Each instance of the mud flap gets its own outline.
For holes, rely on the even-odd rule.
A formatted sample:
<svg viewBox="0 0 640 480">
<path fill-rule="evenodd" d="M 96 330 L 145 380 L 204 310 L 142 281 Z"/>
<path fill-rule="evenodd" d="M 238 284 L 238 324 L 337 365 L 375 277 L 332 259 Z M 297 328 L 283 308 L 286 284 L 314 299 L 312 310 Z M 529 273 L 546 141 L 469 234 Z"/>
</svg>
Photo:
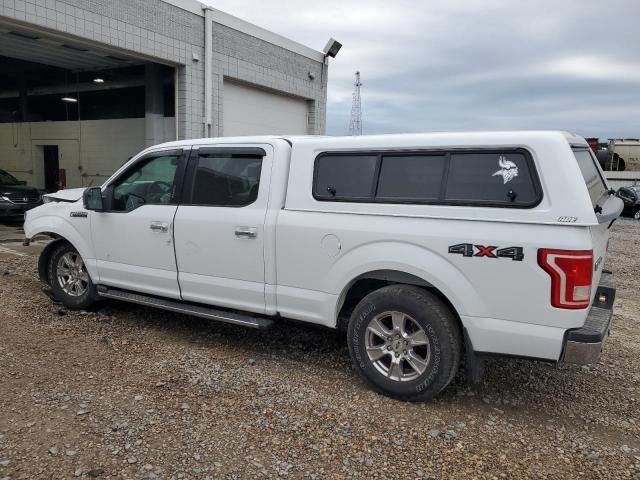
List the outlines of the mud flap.
<svg viewBox="0 0 640 480">
<path fill-rule="evenodd" d="M 464 333 L 465 353 L 465 371 L 467 382 L 473 385 L 481 384 L 485 371 L 485 359 L 476 353 L 466 328 L 464 328 L 463 335 Z"/>
</svg>

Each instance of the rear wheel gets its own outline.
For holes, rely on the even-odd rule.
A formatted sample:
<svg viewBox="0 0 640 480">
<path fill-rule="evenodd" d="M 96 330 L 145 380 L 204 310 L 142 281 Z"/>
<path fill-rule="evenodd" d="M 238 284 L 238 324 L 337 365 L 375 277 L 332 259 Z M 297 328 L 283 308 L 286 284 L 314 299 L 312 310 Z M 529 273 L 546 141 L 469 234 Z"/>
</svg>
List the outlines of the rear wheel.
<svg viewBox="0 0 640 480">
<path fill-rule="evenodd" d="M 373 292 L 365 297 L 356 307 L 351 317 L 348 332 L 349 349 L 355 368 L 368 384 L 378 391 L 394 398 L 414 401 L 430 399 L 444 389 L 451 381 L 459 368 L 462 348 L 460 332 L 454 315 L 442 301 L 429 291 L 414 286 L 402 285 L 392 285 Z"/>
<path fill-rule="evenodd" d="M 49 284 L 55 298 L 64 305 L 71 309 L 85 309 L 91 306 L 98 299 L 97 294 L 94 284 L 92 282 L 82 258 L 72 245 L 64 243 L 51 254 L 49 261 Z"/>
</svg>

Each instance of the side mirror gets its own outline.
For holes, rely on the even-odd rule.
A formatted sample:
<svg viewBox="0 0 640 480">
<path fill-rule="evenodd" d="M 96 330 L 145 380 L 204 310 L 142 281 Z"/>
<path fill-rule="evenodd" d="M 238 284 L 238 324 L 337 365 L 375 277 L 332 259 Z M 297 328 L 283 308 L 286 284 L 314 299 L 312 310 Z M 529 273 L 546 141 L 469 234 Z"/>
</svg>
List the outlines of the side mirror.
<svg viewBox="0 0 640 480">
<path fill-rule="evenodd" d="M 27 181 L 23 180 L 18 182 L 20 183 L 18 184 L 25 186 L 27 185 Z"/>
<path fill-rule="evenodd" d="M 104 203 L 102 194 L 101 187 L 92 187 L 86 189 L 83 194 L 83 200 L 84 208 L 88 210 L 99 211 L 104 211 Z"/>
</svg>

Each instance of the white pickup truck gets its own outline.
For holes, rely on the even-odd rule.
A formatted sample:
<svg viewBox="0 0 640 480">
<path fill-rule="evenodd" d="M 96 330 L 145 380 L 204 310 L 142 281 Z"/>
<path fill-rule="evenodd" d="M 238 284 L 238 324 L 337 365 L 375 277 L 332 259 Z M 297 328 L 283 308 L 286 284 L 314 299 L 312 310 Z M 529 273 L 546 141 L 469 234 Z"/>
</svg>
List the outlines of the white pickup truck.
<svg viewBox="0 0 640 480">
<path fill-rule="evenodd" d="M 596 361 L 609 330 L 615 293 L 610 272 L 603 271 L 610 229 L 623 205 L 607 186 L 599 166 L 583 138 L 560 132 L 481 132 L 349 137 L 257 137 L 217 138 L 174 142 L 148 148 L 130 160 L 100 187 L 62 191 L 45 197 L 45 204 L 26 213 L 25 242 L 37 234 L 48 234 L 56 239 L 45 248 L 39 260 L 39 273 L 51 296 L 70 308 L 87 308 L 99 298 L 122 300 L 256 328 L 266 328 L 284 318 L 336 328 L 345 327 L 354 367 L 372 388 L 399 399 L 414 400 L 429 399 L 446 387 L 464 362 L 469 378 L 478 380 L 487 355 L 503 355 L 576 363 Z"/>
</svg>

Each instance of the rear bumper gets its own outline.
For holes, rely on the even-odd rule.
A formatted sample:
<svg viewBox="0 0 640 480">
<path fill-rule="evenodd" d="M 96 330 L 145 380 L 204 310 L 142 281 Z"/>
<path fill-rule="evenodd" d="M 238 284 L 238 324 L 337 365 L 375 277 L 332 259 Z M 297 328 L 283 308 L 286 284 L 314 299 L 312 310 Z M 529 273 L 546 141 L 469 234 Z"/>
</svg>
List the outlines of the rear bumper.
<svg viewBox="0 0 640 480">
<path fill-rule="evenodd" d="M 584 365 L 594 363 L 598 360 L 603 347 L 609 333 L 616 291 L 612 273 L 607 271 L 603 271 L 599 285 L 597 289 L 594 301 L 583 327 L 566 331 L 561 362 Z"/>
</svg>

